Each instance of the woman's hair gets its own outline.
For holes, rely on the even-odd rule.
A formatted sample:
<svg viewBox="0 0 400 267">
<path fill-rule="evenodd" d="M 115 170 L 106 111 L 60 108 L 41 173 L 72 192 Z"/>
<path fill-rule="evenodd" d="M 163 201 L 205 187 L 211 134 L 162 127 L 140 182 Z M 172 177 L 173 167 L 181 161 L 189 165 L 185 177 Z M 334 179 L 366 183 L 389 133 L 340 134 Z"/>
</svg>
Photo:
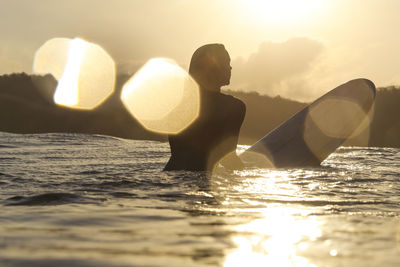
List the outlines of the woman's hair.
<svg viewBox="0 0 400 267">
<path fill-rule="evenodd" d="M 189 73 L 201 86 L 213 80 L 218 74 L 219 61 L 222 57 L 227 52 L 223 44 L 208 44 L 200 47 L 196 50 L 192 56 L 189 68 Z"/>
</svg>

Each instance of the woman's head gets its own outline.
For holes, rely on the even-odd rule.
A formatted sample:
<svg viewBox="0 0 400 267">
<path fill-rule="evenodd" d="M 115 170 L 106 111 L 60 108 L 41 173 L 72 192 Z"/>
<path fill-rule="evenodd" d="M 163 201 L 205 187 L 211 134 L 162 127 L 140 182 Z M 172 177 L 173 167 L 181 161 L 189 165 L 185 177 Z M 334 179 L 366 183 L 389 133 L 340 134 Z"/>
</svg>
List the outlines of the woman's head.
<svg viewBox="0 0 400 267">
<path fill-rule="evenodd" d="M 230 58 L 228 53 L 225 48 L 222 44 L 209 44 L 202 46 L 195 51 L 191 59 L 189 70 L 190 75 L 197 81 L 202 89 L 209 90 L 219 90 L 221 86 L 228 85 L 230 82 L 231 73 Z"/>
</svg>

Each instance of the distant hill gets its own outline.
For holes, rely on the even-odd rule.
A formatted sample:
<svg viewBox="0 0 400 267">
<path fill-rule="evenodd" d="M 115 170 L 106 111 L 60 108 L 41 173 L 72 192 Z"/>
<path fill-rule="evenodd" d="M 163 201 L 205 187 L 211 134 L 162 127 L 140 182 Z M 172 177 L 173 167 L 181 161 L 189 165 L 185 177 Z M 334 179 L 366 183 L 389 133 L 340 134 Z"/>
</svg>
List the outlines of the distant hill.
<svg viewBox="0 0 400 267">
<path fill-rule="evenodd" d="M 400 88 L 398 87 L 390 86 L 392 87 L 378 88 L 377 93 L 375 107 L 375 112 L 373 120 L 371 125 L 370 146 L 383 147 L 400 147 Z"/>
<path fill-rule="evenodd" d="M 82 110 L 76 110 L 56 105 L 53 101 L 52 97 L 57 85 L 57 81 L 50 75 L 42 76 L 31 76 L 24 73 L 0 76 L 0 131 L 19 133 L 71 132 L 76 133 L 85 133 L 102 134 L 131 139 L 139 139 L 166 140 L 166 136 L 151 133 L 144 129 L 126 110 L 120 101 L 118 90 L 96 109 L 90 111 Z"/>
<path fill-rule="evenodd" d="M 128 79 L 129 75 L 118 75 L 115 92 L 103 103 L 98 107 L 91 111 L 74 110 L 56 105 L 52 100 L 52 96 L 57 85 L 57 81 L 50 75 L 42 76 L 29 75 L 23 73 L 0 76 L 0 131 L 20 133 L 69 132 L 102 134 L 131 139 L 141 139 L 167 141 L 167 136 L 153 133 L 146 130 L 126 111 L 119 98 L 122 86 Z M 252 144 L 307 105 L 307 104 L 279 97 L 271 97 L 252 92 L 240 92 L 228 90 L 224 92 L 230 94 L 244 101 L 247 107 L 246 117 L 242 126 L 239 140 L 239 144 Z M 400 112 L 400 88 L 396 87 L 378 88 L 376 98 L 375 113 L 371 125 L 371 130 L 369 146 L 400 147 L 400 121 L 397 116 Z M 351 141 L 348 145 L 352 145 Z"/>
</svg>

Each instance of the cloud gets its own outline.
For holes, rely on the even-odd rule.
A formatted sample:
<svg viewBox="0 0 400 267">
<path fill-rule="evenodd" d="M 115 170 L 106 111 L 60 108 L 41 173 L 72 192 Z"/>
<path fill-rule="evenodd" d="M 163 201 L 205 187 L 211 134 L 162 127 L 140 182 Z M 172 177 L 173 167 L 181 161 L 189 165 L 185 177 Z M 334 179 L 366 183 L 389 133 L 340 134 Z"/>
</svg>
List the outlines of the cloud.
<svg viewBox="0 0 400 267">
<path fill-rule="evenodd" d="M 324 50 L 324 46 L 321 42 L 305 37 L 296 37 L 283 42 L 274 42 L 270 41 L 262 43 L 259 47 L 257 52 L 253 53 L 246 59 L 240 58 L 232 61 L 233 75 L 231 85 L 234 89 L 238 89 L 248 91 L 256 91 L 273 96 L 278 95 L 295 99 L 299 98 L 304 99 L 308 97 L 307 91 L 307 75 L 312 69 L 313 65 Z"/>
</svg>

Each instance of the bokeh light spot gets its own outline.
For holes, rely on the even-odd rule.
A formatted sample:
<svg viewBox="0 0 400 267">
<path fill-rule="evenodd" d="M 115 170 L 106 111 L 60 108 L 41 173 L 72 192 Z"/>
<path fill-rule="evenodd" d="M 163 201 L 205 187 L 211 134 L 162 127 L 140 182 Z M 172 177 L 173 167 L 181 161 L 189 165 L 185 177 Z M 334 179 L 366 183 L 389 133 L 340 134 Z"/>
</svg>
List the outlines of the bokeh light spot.
<svg viewBox="0 0 400 267">
<path fill-rule="evenodd" d="M 148 61 L 123 87 L 121 95 L 121 100 L 129 112 L 147 129 L 151 131 L 167 134 L 176 134 L 188 127 L 199 115 L 200 103 L 200 96 L 199 87 L 192 77 L 172 60 L 161 58 L 155 58 Z"/>
<path fill-rule="evenodd" d="M 318 159 L 322 161 L 338 147 L 350 138 L 357 137 L 358 145 L 368 145 L 369 139 L 369 128 L 371 121 L 374 108 L 375 89 L 372 83 L 364 79 L 356 79 L 340 86 L 333 91 L 332 95 L 328 94 L 310 106 L 305 121 L 303 136 L 305 142 L 309 149 Z"/>
<path fill-rule="evenodd" d="M 58 104 L 79 109 L 92 109 L 99 105 L 113 92 L 115 83 L 115 64 L 113 60 L 104 49 L 97 45 L 78 38 L 73 39 L 65 38 L 54 38 L 43 44 L 38 50 L 35 55 L 33 69 L 34 73 L 43 74 L 52 74 L 58 81 L 58 85 L 54 94 L 54 101 Z"/>
<path fill-rule="evenodd" d="M 344 99 L 332 97 L 320 102 L 316 105 L 311 107 L 310 108 L 306 122 L 306 128 L 311 126 L 311 121 L 315 125 L 327 136 L 335 138 L 345 138 L 349 137 L 363 120 L 367 117 L 366 114 L 357 103 Z"/>
</svg>

